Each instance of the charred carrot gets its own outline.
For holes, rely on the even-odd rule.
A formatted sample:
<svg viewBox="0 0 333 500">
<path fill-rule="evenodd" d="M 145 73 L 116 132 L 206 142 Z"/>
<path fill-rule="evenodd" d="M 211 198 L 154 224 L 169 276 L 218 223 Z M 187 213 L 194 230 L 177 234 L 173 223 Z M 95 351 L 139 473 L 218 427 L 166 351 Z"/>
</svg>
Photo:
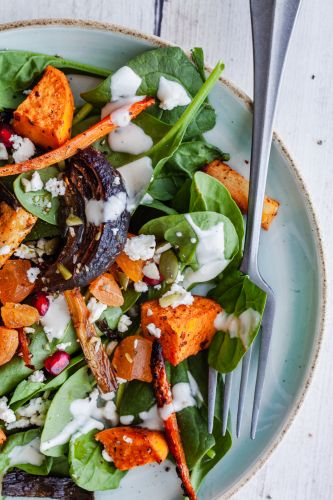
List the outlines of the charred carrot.
<svg viewBox="0 0 333 500">
<path fill-rule="evenodd" d="M 0 177 L 18 174 L 34 170 L 39 170 L 64 160 L 76 154 L 80 149 L 84 149 L 92 144 L 99 139 L 119 127 L 112 122 L 112 114 L 107 116 L 99 122 L 80 134 L 74 137 L 58 148 L 30 160 L 15 164 L 9 164 L 0 168 Z M 143 99 L 133 104 L 129 108 L 129 113 L 132 120 L 143 111 L 155 102 L 154 98 L 146 97 Z"/>
<path fill-rule="evenodd" d="M 195 491 L 191 483 L 189 470 L 186 462 L 185 455 L 182 443 L 175 412 L 171 411 L 167 418 L 164 421 L 165 434 L 169 449 L 175 460 L 177 473 L 181 480 L 184 493 L 191 500 L 196 500 L 197 498 Z M 151 368 L 153 379 L 153 385 L 158 408 L 172 407 L 173 401 L 169 383 L 167 378 L 164 360 L 161 345 L 158 340 L 154 340 L 153 345 L 151 359 Z"/>
<path fill-rule="evenodd" d="M 32 356 L 29 347 L 29 342 L 26 334 L 23 329 L 24 328 L 19 328 L 18 331 L 19 344 L 20 348 L 20 353 L 25 364 L 27 368 L 34 370 L 34 366 L 32 365 L 31 360 Z"/>
<path fill-rule="evenodd" d="M 5 443 L 6 439 L 7 439 L 5 432 L 4 433 L 3 429 L 0 428 L 0 446 Z"/>
</svg>

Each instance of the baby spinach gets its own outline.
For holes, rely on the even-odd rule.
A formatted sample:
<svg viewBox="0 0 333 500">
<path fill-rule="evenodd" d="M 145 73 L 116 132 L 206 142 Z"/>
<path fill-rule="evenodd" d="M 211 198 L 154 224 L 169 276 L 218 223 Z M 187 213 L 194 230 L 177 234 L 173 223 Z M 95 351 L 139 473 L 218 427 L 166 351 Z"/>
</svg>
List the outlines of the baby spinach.
<svg viewBox="0 0 333 500">
<path fill-rule="evenodd" d="M 204 66 L 204 56 L 203 49 L 199 47 L 194 47 L 196 48 L 191 49 L 191 54 L 192 60 L 196 67 L 203 81 L 205 81 L 206 78 Z"/>
<path fill-rule="evenodd" d="M 52 466 L 50 471 L 50 475 L 55 476 L 65 477 L 69 477 L 70 474 L 69 469 L 68 457 L 66 456 L 61 456 L 59 457 L 53 457 L 52 460 Z"/>
<path fill-rule="evenodd" d="M 58 226 L 49 223 L 41 219 L 38 219 L 36 223 L 30 232 L 26 237 L 24 241 L 32 241 L 37 240 L 41 238 L 52 238 L 60 235 L 61 234 L 59 229 Z"/>
<path fill-rule="evenodd" d="M 57 225 L 57 216 L 60 203 L 59 197 L 52 197 L 51 193 L 44 189 L 34 192 L 25 192 L 22 183 L 23 178 L 30 180 L 32 174 L 30 173 L 24 173 L 18 176 L 14 182 L 14 192 L 19 201 L 25 209 L 50 224 Z M 39 175 L 44 183 L 50 179 L 59 175 L 59 168 L 52 166 L 39 171 Z"/>
<path fill-rule="evenodd" d="M 9 108 L 14 109 L 26 97 L 22 93 L 23 90 L 28 89 L 41 74 L 48 64 L 61 69 L 65 70 L 67 69 L 100 76 L 108 76 L 110 71 L 90 65 L 64 59 L 58 56 L 53 56 L 26 51 L 12 50 L 0 50 L 0 108 Z"/>
<path fill-rule="evenodd" d="M 121 308 L 123 314 L 125 313 L 135 305 L 141 295 L 141 292 L 137 292 L 132 288 L 128 288 L 127 290 L 123 292 L 124 302 Z"/>
<path fill-rule="evenodd" d="M 96 430 L 93 430 L 86 434 L 80 435 L 71 439 L 69 447 L 69 453 L 70 475 L 77 485 L 89 491 L 103 491 L 117 488 L 122 478 L 126 473 L 115 468 L 115 466 L 103 459 L 101 445 L 95 439 Z"/>
<path fill-rule="evenodd" d="M 10 454 L 16 446 L 23 446 L 27 445 L 36 439 L 40 438 L 40 429 L 34 429 L 23 432 L 21 432 L 8 436 L 7 440 L 0 453 L 0 477 L 11 467 L 10 462 Z M 16 464 L 15 463 L 15 467 L 23 470 L 28 473 L 38 475 L 48 475 L 50 471 L 52 464 L 52 459 L 45 456 L 43 461 L 41 465 L 33 465 L 28 463 Z"/>
<path fill-rule="evenodd" d="M 208 359 L 209 365 L 216 369 L 222 373 L 227 373 L 234 370 L 255 338 L 260 328 L 261 319 L 264 311 L 266 300 L 266 293 L 253 283 L 248 276 L 244 275 L 239 271 L 234 270 L 222 278 L 219 284 L 209 292 L 209 296 L 215 300 L 222 306 L 226 313 L 238 316 L 248 309 L 251 308 L 259 313 L 260 317 L 260 321 L 258 325 L 254 330 L 249 332 L 249 340 L 246 348 L 239 337 L 235 337 L 231 338 L 229 332 L 217 332 L 214 337 L 210 347 Z"/>
<path fill-rule="evenodd" d="M 89 375 L 87 366 L 84 366 L 68 378 L 66 382 L 62 385 L 54 397 L 47 413 L 44 427 L 41 438 L 41 444 L 56 437 L 73 418 L 73 417 L 70 411 L 70 404 L 76 399 L 81 399 L 86 397 L 92 390 L 95 383 Z M 59 445 L 45 451 L 45 455 L 57 457 L 62 455 L 67 452 L 68 445 L 66 442 L 65 444 Z"/>
<path fill-rule="evenodd" d="M 148 411 L 155 403 L 154 391 L 151 384 L 142 381 L 134 380 L 127 383 L 125 390 L 122 396 L 120 404 L 118 410 L 120 416 L 133 415 L 134 417 L 134 423 L 140 422 L 139 413 L 141 412 Z"/>
</svg>

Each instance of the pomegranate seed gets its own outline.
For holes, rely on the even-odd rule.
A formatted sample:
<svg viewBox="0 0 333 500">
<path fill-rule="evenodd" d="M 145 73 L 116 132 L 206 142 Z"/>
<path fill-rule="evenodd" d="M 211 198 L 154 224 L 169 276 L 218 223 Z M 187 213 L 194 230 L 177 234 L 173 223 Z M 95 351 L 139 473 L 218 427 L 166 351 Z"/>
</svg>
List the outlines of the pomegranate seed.
<svg viewBox="0 0 333 500">
<path fill-rule="evenodd" d="M 4 147 L 8 148 L 12 147 L 12 143 L 10 139 L 14 132 L 10 126 L 6 124 L 2 124 L 0 127 L 0 142 L 1 142 L 6 146 Z"/>
<path fill-rule="evenodd" d="M 38 292 L 40 293 L 35 294 L 32 300 L 32 304 L 38 311 L 40 315 L 41 316 L 45 316 L 48 310 L 49 306 L 49 299 L 48 299 L 46 294 L 42 292 Z"/>
<path fill-rule="evenodd" d="M 163 281 L 164 279 L 161 274 L 159 279 L 155 279 L 149 278 L 145 276 L 143 277 L 143 281 L 149 286 L 155 286 L 161 284 Z"/>
<path fill-rule="evenodd" d="M 68 365 L 70 361 L 70 356 L 67 352 L 63 351 L 57 351 L 52 355 L 45 360 L 44 365 L 45 369 L 51 374 L 53 375 L 57 375 L 61 373 Z"/>
</svg>

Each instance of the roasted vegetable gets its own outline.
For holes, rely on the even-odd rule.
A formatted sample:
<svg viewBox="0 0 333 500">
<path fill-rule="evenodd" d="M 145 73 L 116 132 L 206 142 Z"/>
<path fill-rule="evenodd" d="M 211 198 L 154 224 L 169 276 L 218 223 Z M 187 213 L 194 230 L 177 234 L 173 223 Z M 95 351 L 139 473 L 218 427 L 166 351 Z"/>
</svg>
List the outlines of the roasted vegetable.
<svg viewBox="0 0 333 500">
<path fill-rule="evenodd" d="M 0 428 L 0 446 L 2 446 L 5 442 L 7 438 L 5 432 L 4 433 L 3 429 Z"/>
<path fill-rule="evenodd" d="M 58 148 L 44 154 L 21 163 L 4 165 L 0 170 L 0 177 L 17 174 L 34 170 L 38 170 L 60 162 L 78 153 L 81 149 L 85 149 L 99 139 L 118 127 L 112 121 L 112 116 L 110 114 L 102 120 L 88 129 L 74 137 Z M 129 113 L 132 120 L 148 107 L 154 103 L 154 98 L 147 97 L 133 104 L 129 108 Z"/>
<path fill-rule="evenodd" d="M 45 497 L 66 500 L 94 500 L 94 494 L 79 487 L 68 477 L 40 476 L 32 475 L 17 469 L 14 469 L 6 474 L 3 480 L 2 489 L 2 494 L 6 496 Z"/>
<path fill-rule="evenodd" d="M 53 149 L 60 146 L 70 139 L 74 108 L 74 101 L 72 92 L 66 76 L 62 71 L 51 66 L 47 66 L 41 79 L 33 89 L 26 99 L 22 102 L 14 113 L 13 128 L 17 133 L 30 139 L 36 144 L 45 148 Z"/>
<path fill-rule="evenodd" d="M 31 362 L 32 355 L 29 348 L 29 341 L 27 335 L 23 329 L 24 328 L 19 328 L 18 331 L 19 341 L 20 351 L 20 355 L 21 355 L 23 360 L 26 367 L 31 369 L 34 370 L 34 367 Z"/>
<path fill-rule="evenodd" d="M 19 345 L 18 334 L 17 330 L 4 327 L 5 326 L 0 326 L 0 367 L 6 363 L 11 360 L 15 353 Z"/>
<path fill-rule="evenodd" d="M 9 328 L 19 328 L 26 327 L 30 326 L 39 321 L 39 314 L 36 308 L 29 305 L 23 304 L 19 304 L 8 302 L 3 306 L 1 308 L 1 315 L 4 325 Z"/>
<path fill-rule="evenodd" d="M 127 470 L 150 463 L 155 462 L 160 463 L 166 459 L 168 454 L 168 446 L 163 433 L 143 428 L 125 426 L 123 427 L 117 427 L 104 430 L 98 433 L 95 438 L 102 443 L 108 453 L 112 458 L 116 467 L 120 470 Z"/>
<path fill-rule="evenodd" d="M 117 307 L 122 306 L 124 302 L 124 299 L 119 286 L 111 273 L 105 273 L 98 277 L 90 284 L 89 289 L 90 293 L 98 300 L 107 305 Z"/>
<path fill-rule="evenodd" d="M 142 280 L 144 275 L 143 272 L 143 268 L 145 264 L 145 261 L 140 259 L 135 261 L 131 260 L 127 254 L 123 251 L 116 257 L 116 263 L 124 274 L 131 280 L 135 282 L 138 282 Z M 135 235 L 129 233 L 127 238 L 131 238 Z"/>
<path fill-rule="evenodd" d="M 176 308 L 160 306 L 158 300 L 146 301 L 141 307 L 141 325 L 145 334 L 150 336 L 149 327 L 150 323 L 161 330 L 160 342 L 163 348 L 163 355 L 171 364 L 176 365 L 190 356 L 196 354 L 201 350 L 205 349 L 209 346 L 216 331 L 214 323 L 217 314 L 221 311 L 221 307 L 214 301 L 205 297 L 195 296 L 192 305 L 180 305 Z"/>
<path fill-rule="evenodd" d="M 27 273 L 31 269 L 31 264 L 29 260 L 17 259 L 7 261 L 4 266 L 0 271 L 0 301 L 4 304 L 7 302 L 13 302 L 18 303 L 24 300 L 32 291 L 34 287 L 34 283 L 32 283 L 28 280 Z"/>
<path fill-rule="evenodd" d="M 219 160 L 214 160 L 203 169 L 206 173 L 212 176 L 221 182 L 226 187 L 237 204 L 243 213 L 246 213 L 248 208 L 248 201 L 249 181 L 237 172 L 221 161 Z M 265 196 L 262 217 L 262 227 L 266 230 L 268 230 L 277 213 L 280 204 L 278 201 Z"/>
<path fill-rule="evenodd" d="M 59 221 L 66 241 L 56 261 L 43 274 L 36 284 L 37 289 L 45 288 L 50 291 L 59 291 L 86 286 L 93 280 L 108 270 L 125 245 L 130 215 L 126 208 L 126 191 L 121 176 L 108 162 L 103 154 L 92 148 L 87 148 L 71 158 L 64 179 L 67 185 L 65 196 L 62 197 L 62 205 L 60 209 Z M 98 210 L 102 210 L 106 200 L 112 206 L 119 207 L 120 197 L 123 204 L 116 218 L 96 225 L 87 221 L 86 206 L 88 200 L 95 204 L 94 209 L 98 217 Z M 72 218 L 81 223 L 68 227 L 68 223 Z"/>
<path fill-rule="evenodd" d="M 154 340 L 151 359 L 151 369 L 153 377 L 153 385 L 158 408 L 163 409 L 166 416 L 164 422 L 165 434 L 170 451 L 173 456 L 176 463 L 176 470 L 181 480 L 185 496 L 188 496 L 190 500 L 195 500 L 197 497 L 190 480 L 189 470 L 187 465 L 184 451 L 178 426 L 176 414 L 172 409 L 173 401 L 169 383 L 167 377 L 162 351 L 162 347 L 158 340 Z M 170 409 L 170 411 L 165 411 Z"/>
<path fill-rule="evenodd" d="M 152 346 L 152 343 L 150 339 L 146 339 L 137 335 L 131 335 L 122 340 L 115 350 L 112 362 L 116 375 L 121 378 L 128 380 L 132 380 L 136 379 L 145 382 L 151 382 L 152 378 L 150 366 L 150 362 Z"/>
<path fill-rule="evenodd" d="M 15 251 L 23 240 L 32 229 L 37 220 L 37 218 L 19 206 L 18 202 L 12 193 L 0 181 L 0 269 Z"/>
<path fill-rule="evenodd" d="M 65 295 L 76 333 L 87 362 L 93 374 L 100 389 L 104 393 L 111 392 L 117 388 L 117 383 L 113 369 L 100 338 L 96 336 L 95 328 L 89 320 L 89 312 L 79 289 L 65 291 Z"/>
</svg>

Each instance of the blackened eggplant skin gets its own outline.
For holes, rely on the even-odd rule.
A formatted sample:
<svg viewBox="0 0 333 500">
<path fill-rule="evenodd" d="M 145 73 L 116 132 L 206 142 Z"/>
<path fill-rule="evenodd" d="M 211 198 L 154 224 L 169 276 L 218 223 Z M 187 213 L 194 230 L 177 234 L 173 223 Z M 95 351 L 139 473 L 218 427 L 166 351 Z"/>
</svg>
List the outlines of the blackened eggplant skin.
<svg viewBox="0 0 333 500">
<path fill-rule="evenodd" d="M 38 476 L 29 474 L 18 469 L 14 469 L 5 475 L 2 485 L 2 494 L 6 496 L 47 497 L 55 499 L 74 500 L 94 500 L 94 494 L 79 487 L 68 477 L 44 476 Z"/>
<path fill-rule="evenodd" d="M 80 151 L 70 159 L 64 177 L 66 184 L 66 192 L 62 200 L 59 216 L 59 224 L 66 242 L 56 261 L 46 270 L 35 288 L 53 292 L 87 286 L 92 280 L 108 270 L 124 247 L 127 237 L 130 215 L 126 208 L 115 221 L 110 221 L 96 226 L 87 222 L 85 207 L 86 200 L 107 200 L 111 197 L 126 191 L 121 175 L 112 167 L 103 154 L 91 147 Z M 78 216 L 84 224 L 67 228 L 66 219 L 71 214 Z M 59 263 L 63 265 L 73 276 L 69 279 L 65 280 L 58 270 Z"/>
</svg>

